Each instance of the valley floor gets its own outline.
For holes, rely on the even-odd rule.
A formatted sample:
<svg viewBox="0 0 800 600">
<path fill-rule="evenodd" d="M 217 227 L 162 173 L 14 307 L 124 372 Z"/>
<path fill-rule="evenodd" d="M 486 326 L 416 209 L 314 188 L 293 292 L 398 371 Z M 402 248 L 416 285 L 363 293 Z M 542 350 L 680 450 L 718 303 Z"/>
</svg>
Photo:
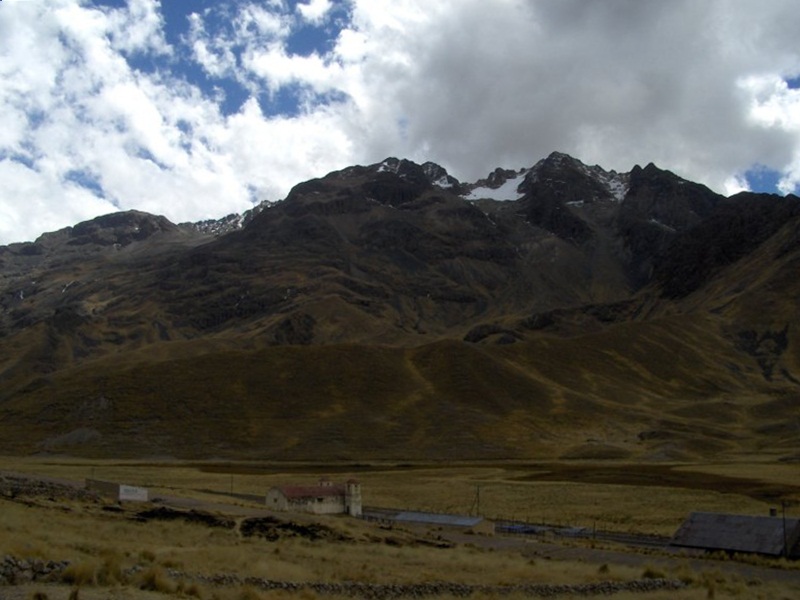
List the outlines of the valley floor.
<svg viewBox="0 0 800 600">
<path fill-rule="evenodd" d="M 43 581 L 0 587 L 0 598 L 67 598 L 78 589 L 80 599 L 111 598 L 148 600 L 165 594 L 236 600 L 291 597 L 461 597 L 535 597 L 547 593 L 569 598 L 614 593 L 615 597 L 682 598 L 792 598 L 800 595 L 800 562 L 741 557 L 734 560 L 690 554 L 663 547 L 634 547 L 591 538 L 485 535 L 443 527 L 380 525 L 338 516 L 316 517 L 266 511 L 258 501 L 271 484 L 314 481 L 323 472 L 335 478 L 359 477 L 368 504 L 463 514 L 475 511 L 554 525 L 591 525 L 595 530 L 648 534 L 654 539 L 670 534 L 688 510 L 724 510 L 764 514 L 775 502 L 775 489 L 780 488 L 785 499 L 797 498 L 797 465 L 750 462 L 712 465 L 630 466 L 607 464 L 519 464 L 382 465 L 135 462 L 94 461 L 59 458 L 20 459 L 8 457 L 0 460 L 5 482 L 16 481 L 17 488 L 5 486 L 0 497 L 0 557 L 46 561 L 70 561 L 70 565 L 51 584 Z M 140 515 L 153 504 L 114 503 L 82 497 L 83 476 L 149 487 L 159 506 L 173 510 L 178 519 L 146 520 Z M 299 524 L 293 531 L 316 531 L 313 536 L 244 537 L 240 525 L 245 518 Z M 200 513 L 215 516 L 204 523 L 179 516 Z M 41 487 L 19 485 L 22 480 L 43 482 Z M 680 585 L 681 589 L 665 589 L 661 586 Z M 237 523 L 229 527 L 209 523 Z"/>
</svg>

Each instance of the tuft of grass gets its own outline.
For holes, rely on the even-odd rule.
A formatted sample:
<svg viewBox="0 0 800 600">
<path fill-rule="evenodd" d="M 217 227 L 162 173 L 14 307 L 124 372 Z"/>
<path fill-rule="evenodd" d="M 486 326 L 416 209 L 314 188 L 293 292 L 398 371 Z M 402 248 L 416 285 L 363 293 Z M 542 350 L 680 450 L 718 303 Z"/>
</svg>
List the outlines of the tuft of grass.
<svg viewBox="0 0 800 600">
<path fill-rule="evenodd" d="M 162 560 L 161 563 L 164 568 L 170 569 L 174 569 L 179 570 L 184 568 L 184 564 L 179 560 L 173 558 L 167 557 Z"/>
<path fill-rule="evenodd" d="M 262 600 L 261 595 L 252 587 L 243 587 L 240 592 L 237 600 Z"/>
<path fill-rule="evenodd" d="M 645 579 L 661 579 L 666 578 L 666 574 L 662 571 L 652 566 L 647 566 L 642 573 L 642 577 Z"/>
<path fill-rule="evenodd" d="M 175 589 L 175 593 L 181 597 L 186 596 L 196 598 L 202 598 L 202 594 L 201 589 L 196 583 L 188 583 L 184 580 L 180 580 L 177 584 Z"/>
<path fill-rule="evenodd" d="M 161 593 L 171 594 L 175 592 L 175 587 L 170 580 L 162 568 L 155 566 L 150 566 L 139 574 L 138 583 L 139 589 L 147 591 L 153 591 Z"/>
<path fill-rule="evenodd" d="M 143 562 L 149 563 L 153 563 L 156 561 L 156 557 L 155 553 L 150 550 L 142 550 L 139 554 L 139 559 Z"/>
<path fill-rule="evenodd" d="M 95 581 L 96 565 L 94 561 L 85 561 L 81 562 L 75 562 L 71 564 L 62 572 L 61 577 L 62 582 L 79 587 L 89 585 L 93 585 Z"/>
<path fill-rule="evenodd" d="M 105 586 L 124 583 L 126 579 L 123 573 L 122 564 L 122 556 L 118 553 L 111 550 L 104 550 L 99 557 L 70 564 L 63 572 L 61 576 L 61 581 L 78 587 L 92 585 Z"/>
<path fill-rule="evenodd" d="M 117 552 L 107 550 L 101 553 L 101 561 L 96 570 L 95 579 L 98 585 L 111 585 L 120 583 L 124 583 L 126 578 L 123 574 L 122 561 L 122 556 Z"/>
<path fill-rule="evenodd" d="M 686 565 L 682 565 L 673 572 L 674 577 L 675 577 L 687 586 L 695 584 L 697 581 L 697 574 Z"/>
</svg>

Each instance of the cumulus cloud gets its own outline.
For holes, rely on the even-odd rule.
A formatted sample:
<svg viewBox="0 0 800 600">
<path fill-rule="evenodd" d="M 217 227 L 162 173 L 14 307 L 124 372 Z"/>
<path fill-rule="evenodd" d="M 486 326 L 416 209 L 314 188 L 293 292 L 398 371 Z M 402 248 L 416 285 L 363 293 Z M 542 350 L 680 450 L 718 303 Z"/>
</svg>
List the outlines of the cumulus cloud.
<svg viewBox="0 0 800 600">
<path fill-rule="evenodd" d="M 314 24 L 318 24 L 322 23 L 332 8 L 332 4 L 330 0 L 309 0 L 309 3 L 299 3 L 296 8 L 299 14 L 307 21 Z"/>
<path fill-rule="evenodd" d="M 781 134 L 787 138 L 783 146 L 765 147 L 763 151 L 783 174 L 778 184 L 779 190 L 784 193 L 794 193 L 800 186 L 800 146 L 797 142 L 800 137 L 800 90 L 790 88 L 785 80 L 775 75 L 747 77 L 740 82 L 740 86 L 745 90 L 750 101 L 748 116 L 751 123 L 760 129 Z"/>
<path fill-rule="evenodd" d="M 135 208 L 166 215 L 175 221 L 211 217 L 248 208 L 255 198 L 246 180 L 240 179 L 226 152 L 215 145 L 216 130 L 226 128 L 217 106 L 194 88 L 176 79 L 155 73 L 146 75 L 132 67 L 126 54 L 149 55 L 171 54 L 163 38 L 157 1 L 134 0 L 124 9 L 88 9 L 70 0 L 55 0 L 50 3 L 12 3 L 0 7 L 0 34 L 7 42 L 0 58 L 0 73 L 8 84 L 0 90 L 0 100 L 4 133 L 0 139 L 0 162 L 5 176 L 0 178 L 0 200 L 6 217 L 0 225 L 0 240 L 9 241 L 29 239 L 46 230 L 61 227 L 114 210 Z"/>
<path fill-rule="evenodd" d="M 743 0 L 608 0 L 493 0 L 351 0 L 339 4 L 325 0 L 222 3 L 176 17 L 156 0 L 129 0 L 125 7 L 109 8 L 77 0 L 52 0 L 46 3 L 8 0 L 0 4 L 0 242 L 30 239 L 42 232 L 119 208 L 149 210 L 177 221 L 216 217 L 246 208 L 259 199 L 280 199 L 294 183 L 355 163 L 372 163 L 390 155 L 440 162 L 461 180 L 476 180 L 497 166 L 527 167 L 554 150 L 566 151 L 585 161 L 624 171 L 639 163 L 652 162 L 726 193 L 747 188 L 747 171 L 760 167 L 780 172 L 780 191 L 793 192 L 800 186 L 800 91 L 787 82 L 800 76 L 800 57 L 793 28 L 800 15 L 796 0 L 779 0 L 758 4 Z M 234 92 L 243 95 L 239 102 L 224 102 Z"/>
</svg>

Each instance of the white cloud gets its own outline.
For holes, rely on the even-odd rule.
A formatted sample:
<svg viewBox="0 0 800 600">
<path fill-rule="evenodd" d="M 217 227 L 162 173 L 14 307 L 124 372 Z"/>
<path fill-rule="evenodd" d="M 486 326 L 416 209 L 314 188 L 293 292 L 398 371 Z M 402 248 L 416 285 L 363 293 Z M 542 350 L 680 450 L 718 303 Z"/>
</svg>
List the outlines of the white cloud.
<svg viewBox="0 0 800 600">
<path fill-rule="evenodd" d="M 213 145 L 216 131 L 227 127 L 217 105 L 202 96 L 199 90 L 167 76 L 146 75 L 133 69 L 121 52 L 167 53 L 151 2 L 132 2 L 127 10 L 105 11 L 85 8 L 69 0 L 57 0 L 49 6 L 37 3 L 13 5 L 13 10 L 0 9 L 0 32 L 7 31 L 9 43 L 0 63 L 15 67 L 1 67 L 11 83 L 0 92 L 3 110 L 0 161 L 5 176 L 0 180 L 0 204 L 7 217 L 0 232 L 0 241 L 30 239 L 47 229 L 61 227 L 120 208 L 135 208 L 165 215 L 175 221 L 214 217 L 248 208 L 254 200 L 252 187 L 233 166 L 229 153 Z M 69 178 L 71 173 L 91 173 L 93 182 L 102 188 L 103 198 Z"/>
<path fill-rule="evenodd" d="M 244 56 L 242 63 L 253 74 L 263 79 L 265 86 L 273 93 L 284 87 L 294 83 L 298 83 L 309 87 L 318 93 L 324 93 L 332 90 L 344 88 L 343 76 L 339 63 L 328 63 L 316 53 L 306 56 L 288 55 L 282 45 L 274 44 L 262 51 L 256 50 Z"/>
<path fill-rule="evenodd" d="M 203 18 L 198 13 L 194 13 L 189 16 L 189 30 L 188 37 L 195 61 L 199 63 L 208 74 L 218 78 L 234 71 L 236 67 L 236 58 L 230 45 L 226 44 L 221 44 L 212 39 L 206 31 Z"/>
<path fill-rule="evenodd" d="M 800 91 L 787 87 L 785 79 L 800 76 L 800 58 L 794 30 L 800 11 L 796 0 L 774 0 L 756 5 L 745 0 L 610 0 L 601 3 L 582 0 L 349 0 L 347 4 L 310 0 L 292 7 L 282 0 L 213 5 L 185 21 L 181 47 L 168 44 L 160 4 L 155 0 L 131 0 L 125 8 L 110 9 L 75 0 L 7 1 L 0 4 L 0 125 L 0 242 L 32 238 L 45 229 L 63 226 L 117 206 L 161 213 L 176 221 L 214 217 L 247 208 L 253 200 L 282 198 L 292 184 L 351 164 L 376 162 L 389 155 L 440 162 L 462 180 L 476 180 L 497 166 L 526 167 L 556 149 L 619 171 L 650 161 L 727 193 L 746 188 L 745 172 L 756 164 L 782 172 L 781 190 L 792 191 L 800 184 Z M 314 52 L 292 53 L 293 35 L 311 24 L 335 37 Z M 236 113 L 224 115 L 220 103 L 231 80 L 252 95 Z M 215 88 L 203 89 L 183 79 L 182 62 L 189 55 Z M 161 61 L 158 70 L 136 70 L 140 57 Z M 278 114 L 289 96 L 299 104 L 290 116 Z M 81 188 L 81 176 L 93 183 Z"/>
<path fill-rule="evenodd" d="M 170 54 L 170 49 L 163 36 L 163 20 L 161 16 L 159 0 L 128 0 L 128 11 L 116 10 L 109 13 L 108 20 L 111 36 L 112 46 L 116 49 L 131 53 L 138 52 L 154 52 L 166 54 Z"/>
<path fill-rule="evenodd" d="M 721 192 L 727 196 L 731 196 L 744 191 L 752 191 L 745 177 L 741 175 L 735 175 L 728 178 L 724 183 Z"/>
<path fill-rule="evenodd" d="M 94 195 L 86 189 L 71 183 L 54 178 L 44 177 L 39 173 L 18 162 L 5 160 L 0 162 L 0 199 L 17 198 L 17 202 L 0 202 L 0 238 L 9 241 L 20 241 L 31 239 L 40 233 L 61 228 L 67 225 L 116 210 L 112 204 Z M 33 231 L 35 236 L 19 237 L 19 231 Z"/>
<path fill-rule="evenodd" d="M 315 25 L 319 25 L 323 22 L 333 6 L 330 0 L 309 0 L 309 3 L 298 3 L 296 7 L 297 12 L 301 15 L 303 19 Z"/>
</svg>

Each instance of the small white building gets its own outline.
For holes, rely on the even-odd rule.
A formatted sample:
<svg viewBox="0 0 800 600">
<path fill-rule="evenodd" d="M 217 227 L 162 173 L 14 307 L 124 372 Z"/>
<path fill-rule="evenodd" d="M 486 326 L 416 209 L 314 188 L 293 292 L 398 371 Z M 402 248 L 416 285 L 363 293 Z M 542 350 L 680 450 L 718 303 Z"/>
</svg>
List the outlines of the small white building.
<svg viewBox="0 0 800 600">
<path fill-rule="evenodd" d="M 86 479 L 86 489 L 96 492 L 102 496 L 118 501 L 147 502 L 149 494 L 147 488 L 128 485 L 91 479 Z"/>
<path fill-rule="evenodd" d="M 356 517 L 360 517 L 362 513 L 361 488 L 359 481 L 352 479 L 343 484 L 335 484 L 326 478 L 321 478 L 318 484 L 314 486 L 280 486 L 271 488 L 266 494 L 266 506 L 271 510 L 302 512 L 314 514 L 346 514 Z"/>
</svg>

